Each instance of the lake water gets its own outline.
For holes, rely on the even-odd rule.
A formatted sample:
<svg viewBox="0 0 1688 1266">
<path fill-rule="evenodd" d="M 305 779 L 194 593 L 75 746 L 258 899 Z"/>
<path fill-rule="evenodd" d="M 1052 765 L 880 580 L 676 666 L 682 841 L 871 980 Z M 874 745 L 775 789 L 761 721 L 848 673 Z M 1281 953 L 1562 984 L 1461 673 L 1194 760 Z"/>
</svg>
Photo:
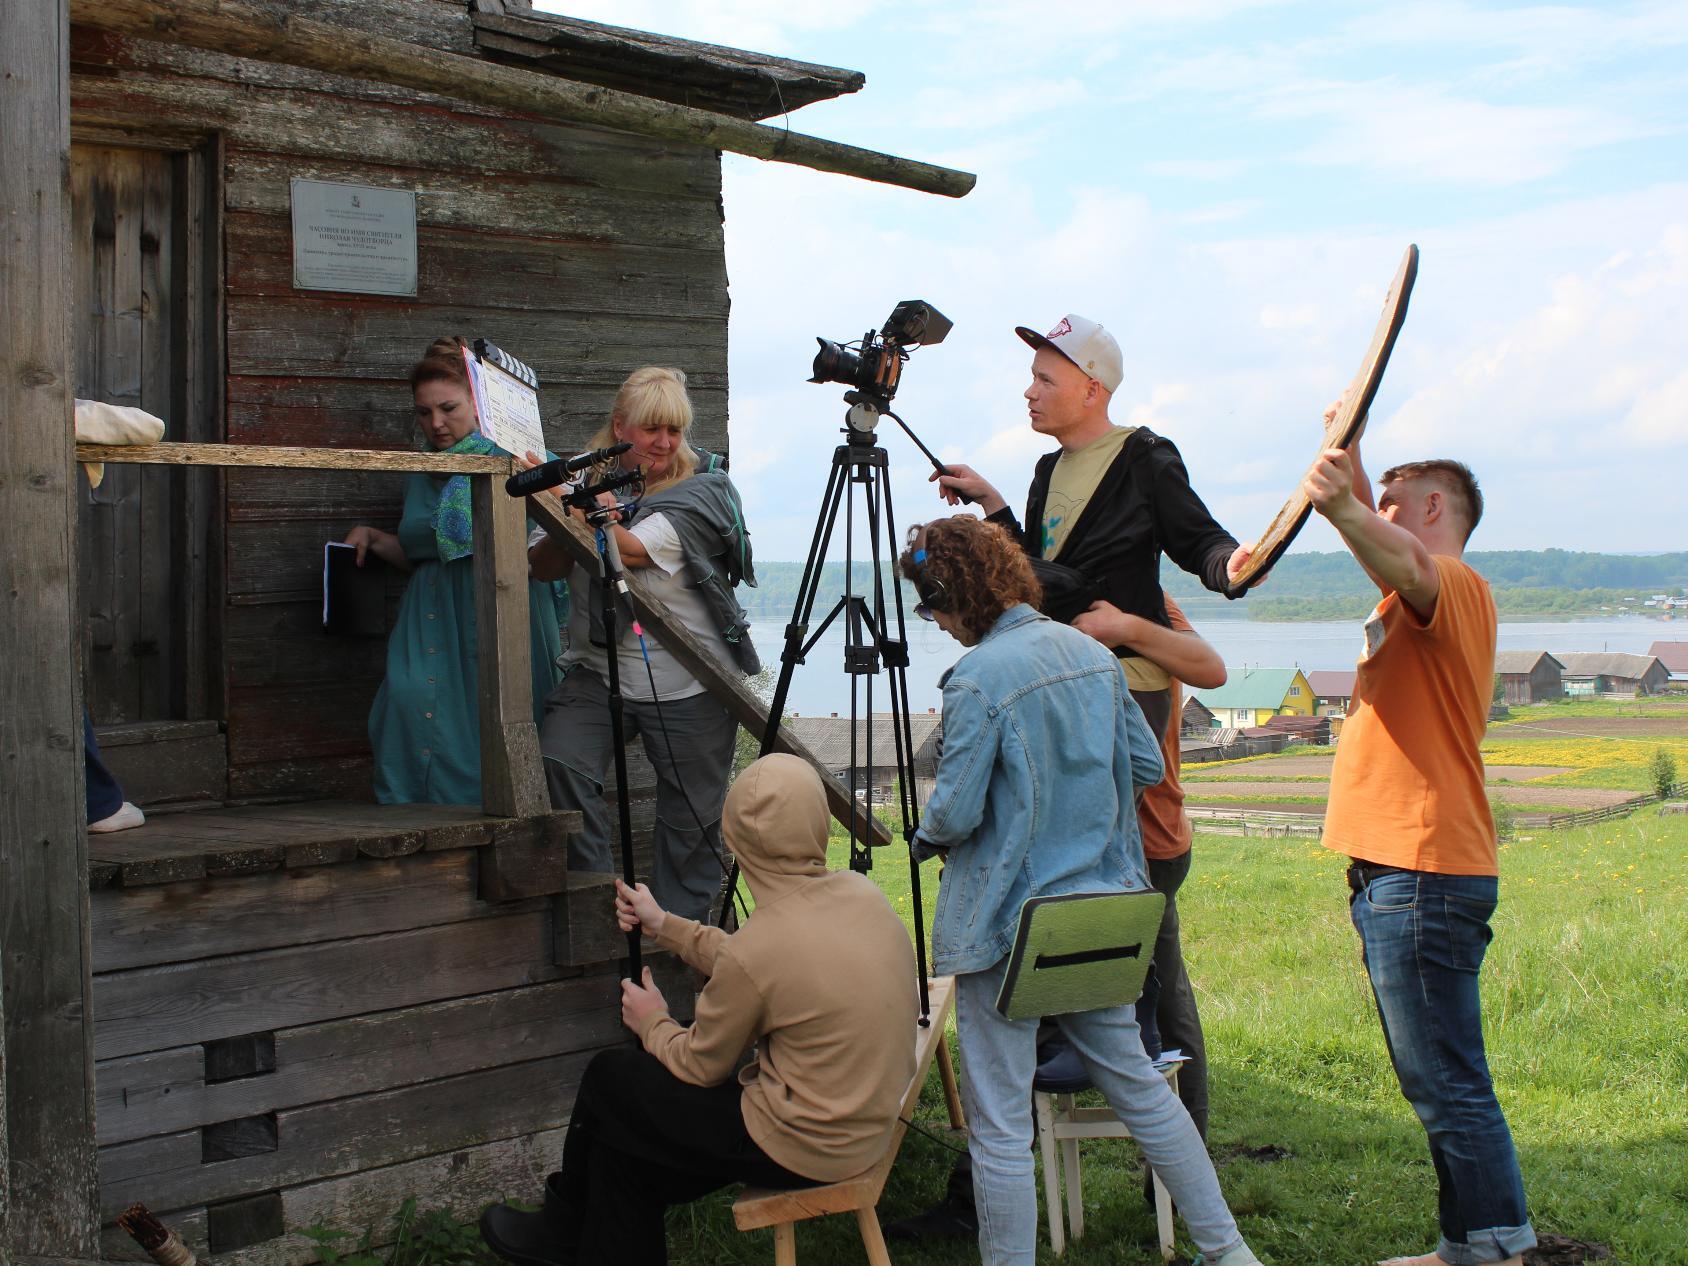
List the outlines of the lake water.
<svg viewBox="0 0 1688 1266">
<path fill-rule="evenodd" d="M 1262 622 L 1229 615 L 1223 606 L 1207 611 L 1200 599 L 1187 607 L 1193 621 L 1230 667 L 1299 667 L 1305 670 L 1354 668 L 1362 636 L 1360 621 L 1304 622 Z M 1688 620 L 1639 617 L 1556 621 L 1504 621 L 1499 625 L 1498 648 L 1512 650 L 1645 652 L 1655 640 L 1688 640 Z M 850 680 L 843 671 L 843 626 L 836 622 L 793 674 L 786 710 L 804 715 L 849 714 Z M 937 627 L 909 617 L 910 661 L 908 680 L 911 710 L 940 709 L 939 678 L 960 656 L 962 648 Z M 784 622 L 754 622 L 753 638 L 765 664 L 778 673 Z M 888 711 L 888 680 L 883 673 L 873 678 L 873 710 Z M 865 688 L 858 709 L 866 710 Z"/>
</svg>

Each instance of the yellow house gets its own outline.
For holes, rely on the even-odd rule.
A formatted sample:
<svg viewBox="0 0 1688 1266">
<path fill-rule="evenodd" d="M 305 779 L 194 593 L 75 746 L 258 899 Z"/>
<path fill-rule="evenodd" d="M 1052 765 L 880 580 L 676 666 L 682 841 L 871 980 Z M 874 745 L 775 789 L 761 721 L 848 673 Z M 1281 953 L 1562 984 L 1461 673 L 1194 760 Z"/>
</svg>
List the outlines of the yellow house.
<svg viewBox="0 0 1688 1266">
<path fill-rule="evenodd" d="M 1314 694 L 1306 675 L 1298 668 L 1254 668 L 1250 669 L 1229 669 L 1226 685 L 1213 690 L 1192 692 L 1213 715 L 1215 728 L 1247 728 L 1263 725 L 1274 715 L 1314 716 Z"/>
</svg>

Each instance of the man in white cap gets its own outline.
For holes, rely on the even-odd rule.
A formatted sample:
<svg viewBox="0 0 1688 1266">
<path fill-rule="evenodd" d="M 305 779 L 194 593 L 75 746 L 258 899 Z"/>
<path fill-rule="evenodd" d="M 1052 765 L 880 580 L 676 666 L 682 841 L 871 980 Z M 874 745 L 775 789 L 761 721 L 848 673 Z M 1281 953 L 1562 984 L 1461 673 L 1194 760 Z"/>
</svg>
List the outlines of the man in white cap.
<svg viewBox="0 0 1688 1266">
<path fill-rule="evenodd" d="M 1130 643 L 1131 615 L 1167 627 L 1168 619 L 1158 576 L 1161 551 L 1214 592 L 1223 592 L 1247 556 L 1194 492 L 1176 447 L 1145 427 L 1118 427 L 1109 418 L 1109 404 L 1123 377 L 1123 358 L 1115 338 L 1097 322 L 1068 313 L 1046 335 L 1018 326 L 1015 333 L 1034 349 L 1031 384 L 1025 392 L 1032 428 L 1056 441 L 1060 448 L 1037 461 L 1023 522 L 1017 519 L 1000 492 L 970 466 L 950 463 L 947 474 L 932 476 L 951 505 L 967 497 L 1016 535 L 1029 555 L 1074 569 L 1094 586 L 1096 600 L 1069 620 L 1074 626 L 1111 648 L 1121 660 L 1131 689 L 1155 732 L 1164 730 L 1170 710 L 1170 676 Z"/>
</svg>

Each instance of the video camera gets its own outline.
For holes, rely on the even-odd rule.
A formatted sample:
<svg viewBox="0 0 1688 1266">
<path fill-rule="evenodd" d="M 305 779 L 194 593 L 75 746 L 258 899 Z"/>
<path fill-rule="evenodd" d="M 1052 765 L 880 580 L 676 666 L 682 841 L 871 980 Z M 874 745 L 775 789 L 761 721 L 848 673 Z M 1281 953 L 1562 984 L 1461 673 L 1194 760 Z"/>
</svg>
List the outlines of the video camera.
<svg viewBox="0 0 1688 1266">
<path fill-rule="evenodd" d="M 886 413 L 899 384 L 902 367 L 912 347 L 939 344 L 951 330 L 953 323 L 925 301 L 910 300 L 899 302 L 878 333 L 869 330 L 858 343 L 842 344 L 817 337 L 818 348 L 812 367 L 811 383 L 837 382 L 855 388 L 844 397 L 852 404 L 863 403 L 873 406 L 874 413 Z"/>
</svg>

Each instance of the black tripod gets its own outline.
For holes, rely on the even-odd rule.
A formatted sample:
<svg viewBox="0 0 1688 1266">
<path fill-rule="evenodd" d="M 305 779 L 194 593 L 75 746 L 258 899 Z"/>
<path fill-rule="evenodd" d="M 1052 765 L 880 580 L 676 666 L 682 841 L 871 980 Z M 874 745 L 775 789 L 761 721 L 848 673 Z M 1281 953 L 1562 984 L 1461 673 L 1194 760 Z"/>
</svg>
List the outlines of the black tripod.
<svg viewBox="0 0 1688 1266">
<path fill-rule="evenodd" d="M 763 756 L 773 750 L 794 670 L 838 618 L 845 620 L 844 670 L 851 678 L 850 813 L 851 868 L 863 874 L 871 869 L 874 683 L 882 660 L 888 675 L 896 778 L 903 835 L 908 848 L 922 1026 L 928 1023 L 928 999 L 920 873 L 913 846 L 918 820 L 906 671 L 910 660 L 901 589 L 893 579 L 889 605 L 886 596 L 885 562 L 895 560 L 899 549 L 890 494 L 888 456 L 871 427 L 878 411 L 853 408 L 845 429 L 848 442 L 836 448 L 791 621 L 786 628 L 780 671 L 761 745 Z M 811 636 L 809 628 L 825 559 L 842 505 L 844 512 L 844 592 Z M 868 594 L 857 593 L 854 566 L 855 489 L 859 489 L 870 542 L 871 579 Z M 865 677 L 866 735 L 866 798 L 858 796 L 856 781 L 858 742 L 858 686 Z"/>
</svg>

